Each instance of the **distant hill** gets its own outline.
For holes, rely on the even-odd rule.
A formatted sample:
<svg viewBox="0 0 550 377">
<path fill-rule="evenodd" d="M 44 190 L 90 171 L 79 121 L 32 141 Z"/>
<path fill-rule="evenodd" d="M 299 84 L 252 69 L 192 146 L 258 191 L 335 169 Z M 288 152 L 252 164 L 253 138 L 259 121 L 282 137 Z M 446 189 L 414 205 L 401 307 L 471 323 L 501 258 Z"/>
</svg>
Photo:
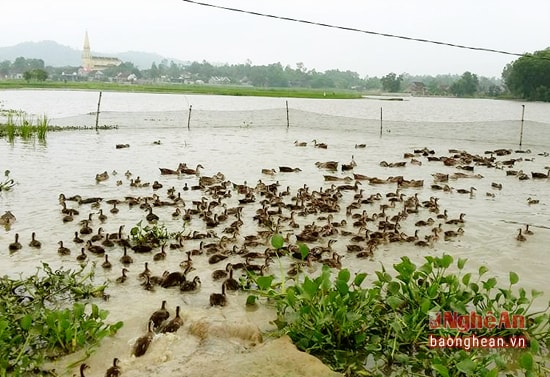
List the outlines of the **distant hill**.
<svg viewBox="0 0 550 377">
<path fill-rule="evenodd" d="M 65 66 L 80 66 L 82 51 L 66 46 L 59 44 L 54 41 L 43 41 L 39 42 L 23 42 L 13 46 L 5 47 L 0 47 L 0 61 L 8 60 L 13 62 L 18 57 L 23 57 L 27 59 L 43 59 L 46 66 L 62 67 Z M 98 56 L 105 56 L 116 57 L 125 62 L 131 62 L 140 69 L 148 69 L 154 61 L 157 65 L 165 59 L 169 62 L 172 61 L 185 64 L 185 62 L 175 59 L 166 58 L 156 53 L 133 51 L 111 54 L 92 51 L 92 54 Z"/>
</svg>

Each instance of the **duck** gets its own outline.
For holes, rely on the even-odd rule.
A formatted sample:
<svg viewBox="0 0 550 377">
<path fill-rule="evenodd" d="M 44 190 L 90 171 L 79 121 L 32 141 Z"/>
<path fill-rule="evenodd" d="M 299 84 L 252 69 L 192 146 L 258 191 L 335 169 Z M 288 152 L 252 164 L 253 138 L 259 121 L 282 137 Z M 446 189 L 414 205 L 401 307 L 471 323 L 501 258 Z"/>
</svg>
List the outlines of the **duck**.
<svg viewBox="0 0 550 377">
<path fill-rule="evenodd" d="M 298 167 L 294 168 L 286 166 L 279 166 L 279 171 L 282 172 L 300 172 L 303 171 L 299 168 Z"/>
<path fill-rule="evenodd" d="M 314 145 L 315 148 L 326 149 L 328 148 L 328 145 L 325 143 L 318 143 L 316 139 L 314 139 L 311 141 L 315 144 Z"/>
<path fill-rule="evenodd" d="M 228 290 L 230 290 L 235 291 L 240 289 L 241 287 L 239 283 L 236 279 L 233 278 L 233 268 L 230 267 L 229 272 L 229 277 L 225 280 L 223 284 L 226 288 Z"/>
<path fill-rule="evenodd" d="M 335 252 L 333 252 L 331 258 L 328 258 L 320 260 L 321 263 L 329 267 L 339 269 L 342 267 L 341 258 L 341 256 Z"/>
<path fill-rule="evenodd" d="M 163 333 L 175 333 L 183 324 L 183 320 L 180 315 L 180 306 L 177 306 L 176 309 L 175 317 L 172 319 L 167 323 L 160 328 L 160 332 Z"/>
<path fill-rule="evenodd" d="M 196 276 L 190 281 L 187 280 L 181 283 L 180 287 L 180 291 L 185 292 L 192 291 L 196 290 L 201 283 L 199 276 Z"/>
<path fill-rule="evenodd" d="M 149 222 L 155 222 L 159 220 L 159 216 L 153 213 L 152 206 L 151 208 L 150 206 L 148 215 L 146 216 L 146 220 Z"/>
<path fill-rule="evenodd" d="M 91 240 L 88 240 L 86 244 L 88 251 L 98 255 L 102 255 L 105 253 L 105 249 L 101 246 L 92 244 Z"/>
<path fill-rule="evenodd" d="M 152 313 L 149 319 L 149 322 L 153 324 L 153 329 L 157 330 L 161 327 L 162 323 L 169 318 L 170 314 L 168 310 L 166 308 L 167 301 L 163 300 L 159 309 Z"/>
<path fill-rule="evenodd" d="M 184 167 L 182 167 L 179 169 L 180 173 L 186 174 L 189 175 L 200 175 L 199 170 L 200 169 L 204 169 L 204 167 L 200 164 L 198 164 L 195 169 Z"/>
<path fill-rule="evenodd" d="M 14 252 L 19 250 L 22 248 L 22 244 L 19 241 L 19 235 L 17 232 L 15 235 L 15 240 L 13 243 L 9 244 L 9 250 L 10 252 Z"/>
<path fill-rule="evenodd" d="M 172 214 L 172 218 L 177 219 L 181 214 L 181 210 L 178 206 Z"/>
<path fill-rule="evenodd" d="M 75 235 L 73 239 L 73 242 L 79 244 L 84 243 L 84 240 L 81 238 L 79 236 L 77 231 L 75 231 Z"/>
<path fill-rule="evenodd" d="M 180 267 L 184 269 L 185 270 L 189 268 L 193 265 L 193 262 L 191 258 L 191 251 L 186 251 L 187 257 L 188 258 L 180 263 Z"/>
<path fill-rule="evenodd" d="M 128 278 L 126 274 L 129 270 L 125 268 L 122 268 L 121 272 L 121 276 L 120 276 L 116 279 L 116 283 L 120 284 L 124 283 L 127 279 Z"/>
<path fill-rule="evenodd" d="M 462 194 L 468 194 L 473 195 L 473 191 L 478 189 L 472 186 L 469 190 L 465 189 L 457 189 L 456 192 Z"/>
<path fill-rule="evenodd" d="M 302 141 L 302 142 L 297 141 L 299 140 L 295 140 L 294 145 L 298 147 L 305 147 L 307 146 L 307 142 Z"/>
<path fill-rule="evenodd" d="M 212 272 L 212 279 L 215 281 L 223 279 L 228 277 L 229 272 L 231 268 L 232 270 L 232 264 L 228 262 L 225 268 L 226 269 L 219 269 Z"/>
<path fill-rule="evenodd" d="M 104 173 L 98 173 L 95 178 L 96 180 L 96 182 L 101 182 L 107 180 L 109 177 L 109 175 L 107 171 L 102 172 Z"/>
<path fill-rule="evenodd" d="M 85 248 L 81 248 L 81 252 L 76 258 L 77 261 L 79 262 L 83 262 L 87 259 L 87 255 L 85 251 Z"/>
<path fill-rule="evenodd" d="M 160 261 L 165 259 L 167 254 L 166 253 L 164 249 L 165 249 L 165 245 L 163 244 L 161 247 L 161 251 L 155 254 L 154 253 L 153 260 L 156 261 Z"/>
<path fill-rule="evenodd" d="M 72 214 L 67 214 L 62 217 L 62 222 L 64 223 L 71 222 L 75 219 L 74 218 Z"/>
<path fill-rule="evenodd" d="M 221 293 L 211 293 L 209 299 L 210 306 L 226 306 L 227 302 L 227 300 L 225 290 L 225 284 L 222 284 L 222 289 Z"/>
<path fill-rule="evenodd" d="M 127 249 L 125 245 L 124 248 L 123 254 L 120 259 L 120 261 L 122 264 L 127 266 L 128 265 L 132 263 L 133 263 L 133 259 L 131 256 L 127 255 Z"/>
<path fill-rule="evenodd" d="M 516 235 L 516 240 L 521 242 L 526 241 L 526 237 L 522 234 L 522 230 L 520 227 L 518 230 L 519 232 L 517 236 Z"/>
<path fill-rule="evenodd" d="M 150 291 L 154 291 L 155 289 L 155 285 L 152 281 L 152 277 L 150 275 L 146 275 L 148 276 L 145 276 L 145 282 L 141 283 L 141 287 L 142 286 L 144 290 Z"/>
<path fill-rule="evenodd" d="M 106 233 L 105 236 L 104 240 L 100 244 L 106 247 L 113 247 L 115 244 L 111 238 L 110 238 L 108 233 Z"/>
<path fill-rule="evenodd" d="M 83 362 L 80 366 L 79 370 L 80 374 L 80 377 L 85 377 L 84 370 L 85 372 L 85 370 L 90 368 L 89 365 L 88 365 L 84 363 Z"/>
<path fill-rule="evenodd" d="M 272 176 L 276 174 L 276 170 L 272 168 L 273 169 L 262 168 L 261 171 L 262 174 L 268 175 Z"/>
<path fill-rule="evenodd" d="M 121 374 L 121 370 L 119 366 L 118 365 L 119 359 L 115 357 L 113 360 L 113 365 L 107 369 L 106 374 L 105 372 L 105 377 L 119 377 Z"/>
<path fill-rule="evenodd" d="M 105 258 L 103 263 L 102 264 L 102 268 L 107 269 L 111 269 L 112 267 L 112 265 L 108 258 L 108 254 L 105 254 L 104 257 Z"/>
<path fill-rule="evenodd" d="M 94 231 L 93 230 L 89 225 L 90 220 L 88 218 L 87 220 L 83 220 L 82 226 L 79 231 L 79 233 L 85 235 L 90 234 Z M 90 216 L 91 218 L 91 213 Z"/>
<path fill-rule="evenodd" d="M 68 255 L 72 252 L 66 247 L 64 247 L 63 241 L 59 241 L 58 244 L 60 245 L 58 249 L 58 253 L 61 255 Z"/>
<path fill-rule="evenodd" d="M 131 247 L 132 250 L 137 253 L 145 253 L 150 252 L 153 248 L 152 246 L 145 244 L 138 244 Z"/>
<path fill-rule="evenodd" d="M 550 167 L 547 172 L 547 174 L 538 172 L 531 172 L 531 175 L 533 179 L 545 179 L 550 177 Z"/>
<path fill-rule="evenodd" d="M 152 327 L 152 321 L 149 321 L 148 326 L 148 330 L 146 334 L 138 338 L 134 344 L 132 351 L 132 354 L 137 357 L 143 356 L 146 352 L 151 344 L 154 337 L 154 333 Z"/>
<path fill-rule="evenodd" d="M 104 237 L 102 233 L 103 232 L 103 228 L 101 227 L 99 227 L 97 233 L 98 234 L 93 235 L 90 240 L 92 241 L 90 242 L 96 242 L 102 240 Z"/>
<path fill-rule="evenodd" d="M 534 199 L 530 197 L 527 199 L 528 205 L 539 204 L 540 201 L 538 199 Z"/>
<path fill-rule="evenodd" d="M 355 149 L 361 149 L 366 148 L 366 144 L 355 144 Z"/>
<path fill-rule="evenodd" d="M 163 185 L 157 181 L 154 181 L 151 187 L 154 189 L 152 190 L 157 190 L 163 187 Z"/>
<path fill-rule="evenodd" d="M 117 207 L 117 203 L 113 203 L 113 207 L 110 209 L 110 213 L 115 214 L 116 214 L 120 211 L 119 210 Z"/>
<path fill-rule="evenodd" d="M 491 187 L 496 189 L 501 190 L 503 186 L 501 183 L 493 182 L 491 183 Z"/>
<path fill-rule="evenodd" d="M 446 221 L 446 224 L 451 224 L 453 225 L 460 224 L 464 223 L 464 218 L 465 214 L 463 213 L 461 213 L 458 219 L 451 219 Z"/>
<path fill-rule="evenodd" d="M 185 273 L 183 273 L 178 271 L 174 271 L 167 274 L 164 278 L 160 284 L 162 288 L 167 288 L 180 285 L 186 280 Z"/>
<path fill-rule="evenodd" d="M 108 217 L 103 213 L 103 209 L 99 209 L 98 216 L 98 218 L 102 223 L 106 221 Z"/>
<path fill-rule="evenodd" d="M 29 244 L 30 247 L 39 248 L 37 249 L 41 248 L 41 242 L 35 239 L 35 232 L 32 232 L 31 239 L 31 240 Z"/>
<path fill-rule="evenodd" d="M 177 175 L 179 171 L 179 169 L 176 170 L 168 168 L 159 168 L 161 176 L 162 175 Z"/>
<path fill-rule="evenodd" d="M 151 276 L 151 271 L 148 266 L 148 262 L 145 262 L 144 265 L 144 271 L 139 274 L 138 277 L 138 278 L 143 279 L 149 276 Z"/>
</svg>

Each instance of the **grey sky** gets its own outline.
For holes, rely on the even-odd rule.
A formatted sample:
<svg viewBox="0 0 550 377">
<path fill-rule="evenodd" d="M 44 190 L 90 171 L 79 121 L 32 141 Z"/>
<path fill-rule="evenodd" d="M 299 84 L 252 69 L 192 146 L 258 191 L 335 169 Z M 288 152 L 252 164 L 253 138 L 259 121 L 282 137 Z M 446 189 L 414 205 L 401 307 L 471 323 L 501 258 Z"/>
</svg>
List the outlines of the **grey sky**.
<svg viewBox="0 0 550 377">
<path fill-rule="evenodd" d="M 321 71 L 329 69 L 352 70 L 363 76 L 382 76 L 390 72 L 416 74 L 459 74 L 469 71 L 482 76 L 499 77 L 505 65 L 517 58 L 512 56 L 466 50 L 302 24 L 231 12 L 186 3 L 179 0 L 146 1 L 124 0 L 97 0 L 90 2 L 70 0 L 21 0 L 5 1 L 1 8 L 4 16 L 0 28 L 0 47 L 9 46 L 26 41 L 52 40 L 82 50 L 84 32 L 88 30 L 92 52 L 114 53 L 128 50 L 154 52 L 168 57 L 193 61 L 205 60 L 214 63 L 245 63 L 248 59 L 255 65 L 275 63 L 295 67 L 297 62 L 303 62 L 306 68 Z M 378 32 L 521 53 L 550 48 L 550 0 L 464 0 L 458 1 L 436 0 L 340 0 L 336 1 L 314 0 L 201 0 L 208 3 Z"/>
</svg>

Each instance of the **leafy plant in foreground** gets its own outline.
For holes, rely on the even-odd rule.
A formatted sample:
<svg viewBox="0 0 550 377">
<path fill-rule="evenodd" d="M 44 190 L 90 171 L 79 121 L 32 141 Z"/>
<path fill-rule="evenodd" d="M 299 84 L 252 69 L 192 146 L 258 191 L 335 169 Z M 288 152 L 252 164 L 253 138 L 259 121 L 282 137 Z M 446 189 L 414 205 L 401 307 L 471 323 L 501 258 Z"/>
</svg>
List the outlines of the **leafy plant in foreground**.
<svg viewBox="0 0 550 377">
<path fill-rule="evenodd" d="M 0 376 L 13 375 L 23 375 L 27 373 L 36 373 L 45 361 L 86 348 L 86 355 L 106 336 L 116 333 L 122 326 L 122 321 L 111 325 L 104 323 L 108 313 L 95 304 L 81 301 L 95 297 L 103 297 L 106 285 L 92 285 L 93 272 L 62 270 L 53 270 L 44 262 L 42 267 L 33 275 L 25 279 L 14 280 L 4 277 L 0 279 Z"/>
<path fill-rule="evenodd" d="M 258 297 L 265 297 L 275 304 L 277 311 L 276 324 L 280 332 L 288 334 L 298 348 L 317 356 L 336 370 L 352 375 L 421 376 L 496 376 L 503 372 L 508 376 L 522 375 L 537 376 L 549 372 L 548 363 L 550 340 L 549 304 L 542 312 L 531 312 L 532 301 L 542 293 L 534 290 L 529 297 L 523 288 L 512 289 L 519 281 L 517 274 L 510 272 L 508 288 L 499 287 L 496 278 L 483 279 L 488 270 L 482 265 L 476 274 L 463 272 L 466 260 L 460 258 L 456 264 L 459 273 L 448 272 L 454 261 L 450 255 L 440 257 L 425 257 L 425 263 L 417 267 L 407 256 L 393 266 L 395 273 L 391 274 L 383 268 L 375 274 L 376 278 L 368 288 L 361 287 L 368 275 L 361 273 L 352 276 L 348 270 L 342 268 L 334 277 L 331 270 L 325 266 L 318 277 L 301 276 L 286 288 L 272 276 L 254 277 L 256 289 L 252 290 L 248 303 L 254 303 Z M 435 313 L 451 312 L 466 316 L 472 312 L 497 315 L 505 310 L 510 316 L 517 315 L 525 317 L 525 328 L 473 328 L 462 331 L 442 326 L 430 329 L 430 318 Z M 490 337 L 498 336 L 508 339 L 514 336 L 523 336 L 529 341 L 525 349 L 441 348 L 430 347 L 428 341 L 430 334 L 439 337 Z M 282 247 L 282 242 L 274 237 L 271 244 L 276 248 Z"/>
</svg>

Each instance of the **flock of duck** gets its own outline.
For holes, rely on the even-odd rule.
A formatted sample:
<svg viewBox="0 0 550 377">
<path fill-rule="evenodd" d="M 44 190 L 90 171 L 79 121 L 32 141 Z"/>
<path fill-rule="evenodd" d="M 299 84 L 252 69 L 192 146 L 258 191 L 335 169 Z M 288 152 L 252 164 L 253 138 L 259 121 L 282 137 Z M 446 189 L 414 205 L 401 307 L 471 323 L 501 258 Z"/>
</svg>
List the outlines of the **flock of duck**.
<svg viewBox="0 0 550 377">
<path fill-rule="evenodd" d="M 227 291 L 240 290 L 245 279 L 240 281 L 233 276 L 270 273 L 270 264 L 276 258 L 284 259 L 288 277 L 314 270 L 319 264 L 340 269 L 344 263 L 354 264 L 353 258 L 372 258 L 379 247 L 393 243 L 408 244 L 418 247 L 433 247 L 436 242 L 450 241 L 462 236 L 466 228 L 466 214 L 444 207 L 438 193 L 454 193 L 474 197 L 477 190 L 473 185 L 456 189 L 448 183 L 483 179 L 477 172 L 481 167 L 499 169 L 520 179 L 548 179 L 550 174 L 532 172 L 531 177 L 511 169 L 521 158 L 503 159 L 514 151 L 499 149 L 476 155 L 464 151 L 450 150 L 448 155 L 436 156 L 434 150 L 424 148 L 405 153 L 402 161 L 379 163 L 383 167 L 401 172 L 408 165 L 431 164 L 455 168 L 454 173 L 433 172 L 428 197 L 422 198 L 424 180 L 407 179 L 402 175 L 378 177 L 361 174 L 356 170 L 369 168 L 359 164 L 353 155 L 350 162 L 320 161 L 314 163 L 325 183 L 317 189 L 304 185 L 282 187 L 274 178 L 280 174 L 297 174 L 293 179 L 299 180 L 301 168 L 284 166 L 262 169 L 261 173 L 269 178 L 269 182 L 260 179 L 254 184 L 232 182 L 220 172 L 210 176 L 201 174 L 205 167 L 198 163 L 194 169 L 181 162 L 175 169 L 159 167 L 159 175 L 153 183 L 147 182 L 127 171 L 125 177 L 129 192 L 117 198 L 89 197 L 59 194 L 59 221 L 70 229 L 71 241 L 59 240 L 57 252 L 64 257 L 74 255 L 77 263 L 87 263 L 91 254 L 102 260 L 101 267 L 107 270 L 117 267 L 121 274 L 113 281 L 123 285 L 129 277 L 129 266 L 135 263 L 131 253 L 151 257 L 144 264 L 143 271 L 132 278 L 141 280 L 141 287 L 146 290 L 179 289 L 183 294 L 201 290 L 200 276 L 188 276 L 196 267 L 195 259 L 204 258 L 211 267 L 211 278 L 220 288 L 209 296 L 209 306 L 224 307 L 228 302 Z M 125 231 L 127 224 L 116 224 L 112 231 L 105 231 L 116 223 L 120 211 L 142 211 L 144 223 L 152 227 L 181 221 L 183 231 L 164 243 L 157 240 L 138 242 Z M 159 308 L 147 318 L 147 332 L 137 339 L 130 353 L 137 357 L 145 355 L 156 333 L 177 332 L 184 322 L 178 305 L 171 319 L 164 300 Z M 149 263 L 172 259 L 179 258 L 178 262 L 159 276 L 153 275 Z M 285 236 L 286 246 L 277 250 L 271 247 L 270 240 L 275 233 Z M 96 174 L 97 184 L 108 184 L 117 171 Z M 18 252 L 24 247 L 17 232 L 14 242 L 8 245 L 10 253 Z M 29 248 L 42 248 L 42 244 L 34 231 L 28 242 Z M 523 242 L 532 232 L 527 224 L 515 238 Z M 121 375 L 116 357 L 106 376 Z M 503 187 L 502 183 L 492 182 L 487 195 L 491 196 Z M 310 247 L 308 256 L 304 259 L 297 245 L 302 242 Z M 328 144 L 315 142 L 315 148 L 328 149 Z M 175 176 L 191 181 L 182 186 Z M 295 141 L 297 147 L 307 146 L 305 142 Z M 364 149 L 366 144 L 356 144 L 355 149 Z M 124 180 L 118 180 L 115 185 L 124 187 Z M 87 369 L 83 363 L 80 375 Z"/>
</svg>

